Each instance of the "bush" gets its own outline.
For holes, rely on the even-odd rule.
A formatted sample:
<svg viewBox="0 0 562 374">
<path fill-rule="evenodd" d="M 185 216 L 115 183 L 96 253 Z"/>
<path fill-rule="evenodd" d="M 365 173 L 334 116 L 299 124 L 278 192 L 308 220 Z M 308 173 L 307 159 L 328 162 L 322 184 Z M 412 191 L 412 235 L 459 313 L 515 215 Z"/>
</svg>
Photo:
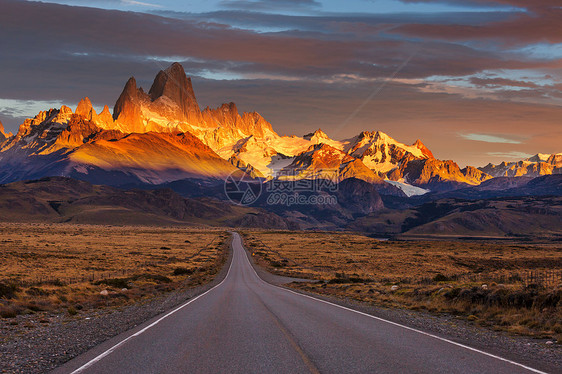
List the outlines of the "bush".
<svg viewBox="0 0 562 374">
<path fill-rule="evenodd" d="M 66 285 L 63 281 L 57 278 L 46 282 L 44 283 L 49 284 L 58 287 L 62 287 Z"/>
<path fill-rule="evenodd" d="M 128 283 L 133 279 L 129 278 L 108 278 L 110 279 L 106 279 L 95 282 L 94 285 L 97 285 L 104 284 L 108 286 L 121 289 L 124 288 L 129 288 Z"/>
<path fill-rule="evenodd" d="M 4 307 L 0 306 L 0 317 L 5 318 L 15 318 L 17 315 L 17 313 L 13 308 L 9 307 Z"/>
<path fill-rule="evenodd" d="M 29 303 L 27 303 L 26 306 L 28 309 L 34 312 L 37 312 L 46 310 L 43 305 L 40 305 L 33 302 Z"/>
<path fill-rule="evenodd" d="M 17 286 L 13 284 L 8 284 L 0 282 L 0 298 L 11 299 L 15 297 L 15 293 L 19 290 Z"/>
<path fill-rule="evenodd" d="M 359 277 L 350 277 L 349 280 L 352 283 L 366 283 L 370 282 L 370 279 L 363 278 Z"/>
<path fill-rule="evenodd" d="M 68 307 L 67 311 L 69 315 L 73 316 L 77 314 L 78 312 L 74 307 L 70 306 L 71 307 Z"/>
<path fill-rule="evenodd" d="M 335 277 L 337 278 L 333 278 L 327 282 L 329 283 L 327 284 L 339 284 L 350 283 L 349 279 L 345 278 Z"/>
<path fill-rule="evenodd" d="M 352 276 L 350 277 L 339 277 L 333 278 L 327 282 L 329 283 L 327 284 L 336 284 L 355 283 L 369 283 L 372 281 L 369 279 L 363 278 L 356 276 Z"/>
<path fill-rule="evenodd" d="M 458 297 L 461 291 L 461 288 L 457 288 L 454 288 L 444 293 L 444 297 L 448 299 L 454 299 Z"/>
<path fill-rule="evenodd" d="M 41 288 L 37 287 L 31 287 L 26 290 L 26 292 L 27 294 L 33 296 L 47 296 L 51 293 L 50 292 Z"/>
<path fill-rule="evenodd" d="M 185 275 L 189 275 L 193 274 L 194 270 L 183 267 L 178 267 L 173 270 L 173 274 L 174 276 Z"/>
<path fill-rule="evenodd" d="M 434 276 L 433 281 L 438 282 L 443 282 L 450 281 L 450 278 L 440 273 L 438 273 L 438 274 Z"/>
<path fill-rule="evenodd" d="M 143 279 L 150 280 L 161 283 L 168 283 L 172 282 L 172 280 L 166 276 L 154 274 L 143 274 L 139 276 L 138 275 L 137 279 Z"/>
</svg>

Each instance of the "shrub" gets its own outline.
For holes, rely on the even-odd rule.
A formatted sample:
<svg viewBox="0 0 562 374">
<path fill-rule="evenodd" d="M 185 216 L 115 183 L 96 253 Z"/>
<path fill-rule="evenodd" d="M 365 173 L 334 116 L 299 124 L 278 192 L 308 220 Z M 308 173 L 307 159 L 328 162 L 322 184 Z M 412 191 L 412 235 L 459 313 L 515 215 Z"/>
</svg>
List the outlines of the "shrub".
<svg viewBox="0 0 562 374">
<path fill-rule="evenodd" d="M 93 284 L 96 285 L 105 284 L 105 285 L 116 288 L 120 288 L 120 289 L 129 287 L 128 284 L 132 279 L 130 278 L 109 278 L 103 280 L 97 281 Z"/>
<path fill-rule="evenodd" d="M 17 313 L 13 308 L 9 307 L 4 307 L 0 306 L 0 317 L 5 318 L 15 318 L 17 315 Z"/>
<path fill-rule="evenodd" d="M 169 278 L 165 276 L 156 274 L 143 274 L 139 276 L 138 275 L 138 279 L 143 279 L 150 280 L 161 283 L 169 283 L 173 281 Z"/>
<path fill-rule="evenodd" d="M 73 306 L 69 306 L 71 307 L 68 307 L 67 311 L 69 315 L 73 316 L 77 314 L 78 312 Z"/>
<path fill-rule="evenodd" d="M 461 291 L 461 288 L 457 288 L 454 288 L 444 293 L 444 297 L 448 299 L 454 299 L 458 297 Z"/>
<path fill-rule="evenodd" d="M 438 273 L 438 274 L 434 276 L 433 281 L 438 282 L 443 282 L 450 281 L 450 278 L 440 273 Z"/>
<path fill-rule="evenodd" d="M 0 283 L 0 298 L 11 299 L 15 297 L 15 293 L 19 290 L 17 286 L 13 284 L 8 284 L 1 282 Z"/>
<path fill-rule="evenodd" d="M 50 292 L 41 288 L 37 287 L 31 287 L 26 290 L 26 292 L 27 294 L 33 296 L 47 296 L 51 293 Z"/>
<path fill-rule="evenodd" d="M 193 274 L 194 270 L 183 267 L 178 267 L 173 270 L 173 274 L 174 276 L 183 275 L 189 275 Z"/>
<path fill-rule="evenodd" d="M 45 310 L 42 305 L 39 305 L 33 302 L 29 303 L 27 303 L 26 306 L 28 309 L 34 312 L 37 312 Z"/>
<path fill-rule="evenodd" d="M 44 283 L 49 284 L 58 287 L 62 287 L 66 285 L 63 281 L 57 278 L 46 282 Z"/>
</svg>

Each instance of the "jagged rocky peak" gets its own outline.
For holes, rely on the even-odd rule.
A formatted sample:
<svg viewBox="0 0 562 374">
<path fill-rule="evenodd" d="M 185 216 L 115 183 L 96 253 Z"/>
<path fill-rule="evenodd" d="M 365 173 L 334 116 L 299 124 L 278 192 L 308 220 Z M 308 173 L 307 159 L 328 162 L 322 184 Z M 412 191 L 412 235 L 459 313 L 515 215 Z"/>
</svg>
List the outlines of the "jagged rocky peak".
<svg viewBox="0 0 562 374">
<path fill-rule="evenodd" d="M 131 104 L 137 101 L 138 97 L 138 90 L 135 77 L 130 77 L 123 89 L 123 90 L 115 104 L 114 108 L 113 119 L 118 120 L 121 114 L 125 115 L 128 108 Z"/>
<path fill-rule="evenodd" d="M 188 121 L 200 118 L 200 109 L 195 96 L 192 86 L 191 78 L 188 78 L 181 64 L 175 62 L 165 70 L 161 70 L 157 75 L 150 89 L 148 94 L 153 102 L 163 97 L 168 98 L 171 102 L 179 107 L 181 119 Z"/>
<path fill-rule="evenodd" d="M 533 162 L 546 162 L 551 155 L 550 154 L 546 154 L 539 153 L 532 156 L 528 158 L 524 160 L 526 161 Z"/>
<path fill-rule="evenodd" d="M 91 120 L 92 118 L 98 115 L 96 113 L 89 98 L 85 96 L 78 104 L 75 113 L 84 117 Z"/>
<path fill-rule="evenodd" d="M 63 105 L 62 105 L 60 109 L 58 114 L 61 115 L 69 115 L 73 114 L 72 109 L 70 107 Z"/>
<path fill-rule="evenodd" d="M 8 137 L 6 133 L 5 135 L 4 128 L 1 122 L 0 123 L 0 147 L 2 143 L 5 142 Z"/>
<path fill-rule="evenodd" d="M 545 154 L 539 153 L 523 160 L 508 162 L 504 161 L 497 165 L 490 163 L 484 167 L 477 168 L 493 177 L 517 177 L 526 176 L 537 177 L 542 175 L 557 174 L 562 173 L 562 154 Z"/>
<path fill-rule="evenodd" d="M 116 122 L 110 127 L 128 133 L 191 131 L 206 144 L 217 150 L 237 140 L 231 138 L 241 135 L 245 136 L 252 135 L 260 137 L 275 134 L 271 125 L 256 112 L 240 114 L 235 104 L 231 102 L 214 109 L 207 108 L 201 111 L 193 89 L 191 79 L 187 77 L 183 68 L 180 63 L 173 63 L 170 67 L 158 73 L 148 93 L 139 88 L 134 77 L 130 78 L 117 101 L 114 108 L 113 118 Z"/>
<path fill-rule="evenodd" d="M 562 153 L 557 153 L 559 154 L 554 154 L 550 155 L 548 159 L 547 158 L 547 163 L 553 165 L 558 168 L 562 168 Z"/>
<path fill-rule="evenodd" d="M 121 129 L 133 132 L 143 132 L 144 128 L 144 124 L 141 115 L 141 96 L 146 94 L 137 88 L 136 78 L 131 77 L 126 84 L 114 107 L 113 119 L 121 124 Z"/>
<path fill-rule="evenodd" d="M 107 129 L 113 129 L 114 122 L 112 117 L 109 111 L 109 109 L 106 105 L 101 113 L 97 114 L 89 98 L 86 97 L 80 101 L 76 109 L 75 114 L 78 115 L 87 120 L 93 122 L 102 128 Z"/>
<path fill-rule="evenodd" d="M 361 179 L 370 183 L 382 183 L 382 179 L 379 177 L 360 160 L 353 157 L 325 143 L 311 144 L 307 150 L 296 157 L 290 165 L 282 169 L 280 175 L 302 178 L 322 178 L 343 180 L 349 178 L 356 178 Z"/>
<path fill-rule="evenodd" d="M 238 110 L 236 105 L 234 102 L 231 102 L 227 103 L 223 103 L 220 108 L 223 112 L 229 112 L 232 114 L 238 114 Z"/>
<path fill-rule="evenodd" d="M 219 127 L 218 134 L 227 137 L 236 133 L 240 132 L 246 136 L 252 135 L 259 138 L 263 138 L 267 135 L 275 134 L 271 124 L 264 119 L 258 112 L 244 112 L 241 116 L 235 103 L 225 103 L 215 109 L 207 107 L 202 113 L 203 122 L 206 127 L 213 128 Z"/>
<path fill-rule="evenodd" d="M 228 125 L 235 126 L 240 117 L 236 104 L 233 102 L 228 103 L 224 103 L 219 107 L 213 110 L 208 108 L 206 110 L 213 118 L 223 125 Z"/>
<path fill-rule="evenodd" d="M 106 104 L 98 116 L 99 120 L 103 123 L 111 123 L 113 122 L 113 118 L 108 106 Z"/>
<path fill-rule="evenodd" d="M 470 181 L 477 184 L 492 178 L 493 177 L 489 175 L 474 167 L 470 166 L 466 166 L 465 168 L 461 169 L 461 173 Z"/>
<path fill-rule="evenodd" d="M 1 142 L 8 138 L 12 136 L 12 134 L 10 133 L 6 133 L 3 125 L 1 121 L 0 122 L 0 142 Z"/>
<path fill-rule="evenodd" d="M 428 158 L 434 158 L 434 157 L 431 151 L 422 143 L 420 139 L 417 139 L 415 143 L 414 142 L 414 146 L 422 151 L 422 154 Z"/>
<path fill-rule="evenodd" d="M 303 136 L 304 139 L 309 140 L 313 142 L 318 143 L 322 142 L 322 140 L 328 140 L 330 139 L 326 133 L 324 132 L 319 128 L 319 129 L 314 132 L 315 133 L 310 133 Z"/>
<path fill-rule="evenodd" d="M 390 140 L 392 140 L 392 138 L 390 137 L 385 133 L 381 131 L 363 131 L 359 134 L 358 139 L 360 140 L 367 139 L 371 139 L 377 141 L 386 142 Z"/>
</svg>

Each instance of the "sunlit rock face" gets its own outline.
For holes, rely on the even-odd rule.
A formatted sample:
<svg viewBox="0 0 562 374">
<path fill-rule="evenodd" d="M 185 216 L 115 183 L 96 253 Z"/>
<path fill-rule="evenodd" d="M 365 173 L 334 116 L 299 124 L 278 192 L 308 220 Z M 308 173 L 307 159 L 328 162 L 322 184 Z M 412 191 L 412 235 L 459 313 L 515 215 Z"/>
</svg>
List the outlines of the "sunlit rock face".
<svg viewBox="0 0 562 374">
<path fill-rule="evenodd" d="M 8 134 L 6 133 L 3 125 L 1 121 L 0 122 L 0 147 L 4 141 L 5 142 L 8 138 L 12 136 L 11 132 L 10 134 Z"/>
<path fill-rule="evenodd" d="M 479 184 L 493 177 L 504 176 L 536 176 L 562 172 L 562 154 L 545 155 L 539 154 L 522 161 L 476 168 L 468 166 L 462 169 L 452 160 L 439 160 L 419 139 L 412 145 L 405 144 L 380 131 L 364 131 L 351 139 L 333 140 L 321 128 L 304 136 L 281 136 L 275 132 L 272 125 L 257 112 L 240 113 L 235 103 L 226 103 L 216 108 L 200 108 L 191 81 L 180 64 L 175 63 L 158 73 L 148 91 L 138 86 L 134 76 L 127 81 L 111 113 L 107 104 L 98 114 L 87 96 L 80 101 L 75 111 L 65 106 L 41 112 L 33 118 L 25 120 L 15 135 L 5 133 L 0 123 L 0 182 L 47 175 L 77 175 L 81 177 L 104 174 L 109 171 L 126 175 L 122 179 L 145 183 L 159 183 L 184 178 L 222 178 L 236 170 L 257 178 L 327 178 L 336 172 L 338 181 L 354 178 L 376 185 L 392 185 L 413 193 L 457 188 Z"/>
<path fill-rule="evenodd" d="M 543 175 L 558 174 L 562 174 L 562 153 L 556 154 L 542 154 L 540 153 L 523 160 L 511 162 L 503 162 L 497 165 L 489 164 L 478 169 L 494 177 L 519 177 L 523 176 L 532 177 L 537 177 Z"/>
<path fill-rule="evenodd" d="M 79 104 L 75 112 L 66 106 L 39 113 L 35 118 L 24 121 L 16 135 L 3 142 L 0 152 L 0 182 L 38 178 L 45 176 L 69 176 L 105 184 L 140 183 L 157 184 L 187 178 L 222 179 L 239 169 L 220 157 L 210 148 L 189 132 L 154 132 L 126 133 L 116 129 L 112 118 L 106 106 L 98 116 L 93 108 L 89 99 L 85 98 Z"/>
</svg>

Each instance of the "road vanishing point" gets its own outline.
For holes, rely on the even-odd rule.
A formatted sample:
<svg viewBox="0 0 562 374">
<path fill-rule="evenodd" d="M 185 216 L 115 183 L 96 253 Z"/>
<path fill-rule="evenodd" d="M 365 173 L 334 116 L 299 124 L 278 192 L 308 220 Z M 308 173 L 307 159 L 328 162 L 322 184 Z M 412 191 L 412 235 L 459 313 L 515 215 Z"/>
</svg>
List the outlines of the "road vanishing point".
<svg viewBox="0 0 562 374">
<path fill-rule="evenodd" d="M 191 299 L 178 307 L 100 345 L 56 369 L 54 373 L 112 374 L 123 373 L 316 373 L 484 373 L 505 374 L 543 372 L 524 365 L 444 338 L 267 283 L 258 276 L 250 262 L 238 233 L 233 233 L 232 258 L 228 273 L 222 282 L 199 296 Z"/>
</svg>

